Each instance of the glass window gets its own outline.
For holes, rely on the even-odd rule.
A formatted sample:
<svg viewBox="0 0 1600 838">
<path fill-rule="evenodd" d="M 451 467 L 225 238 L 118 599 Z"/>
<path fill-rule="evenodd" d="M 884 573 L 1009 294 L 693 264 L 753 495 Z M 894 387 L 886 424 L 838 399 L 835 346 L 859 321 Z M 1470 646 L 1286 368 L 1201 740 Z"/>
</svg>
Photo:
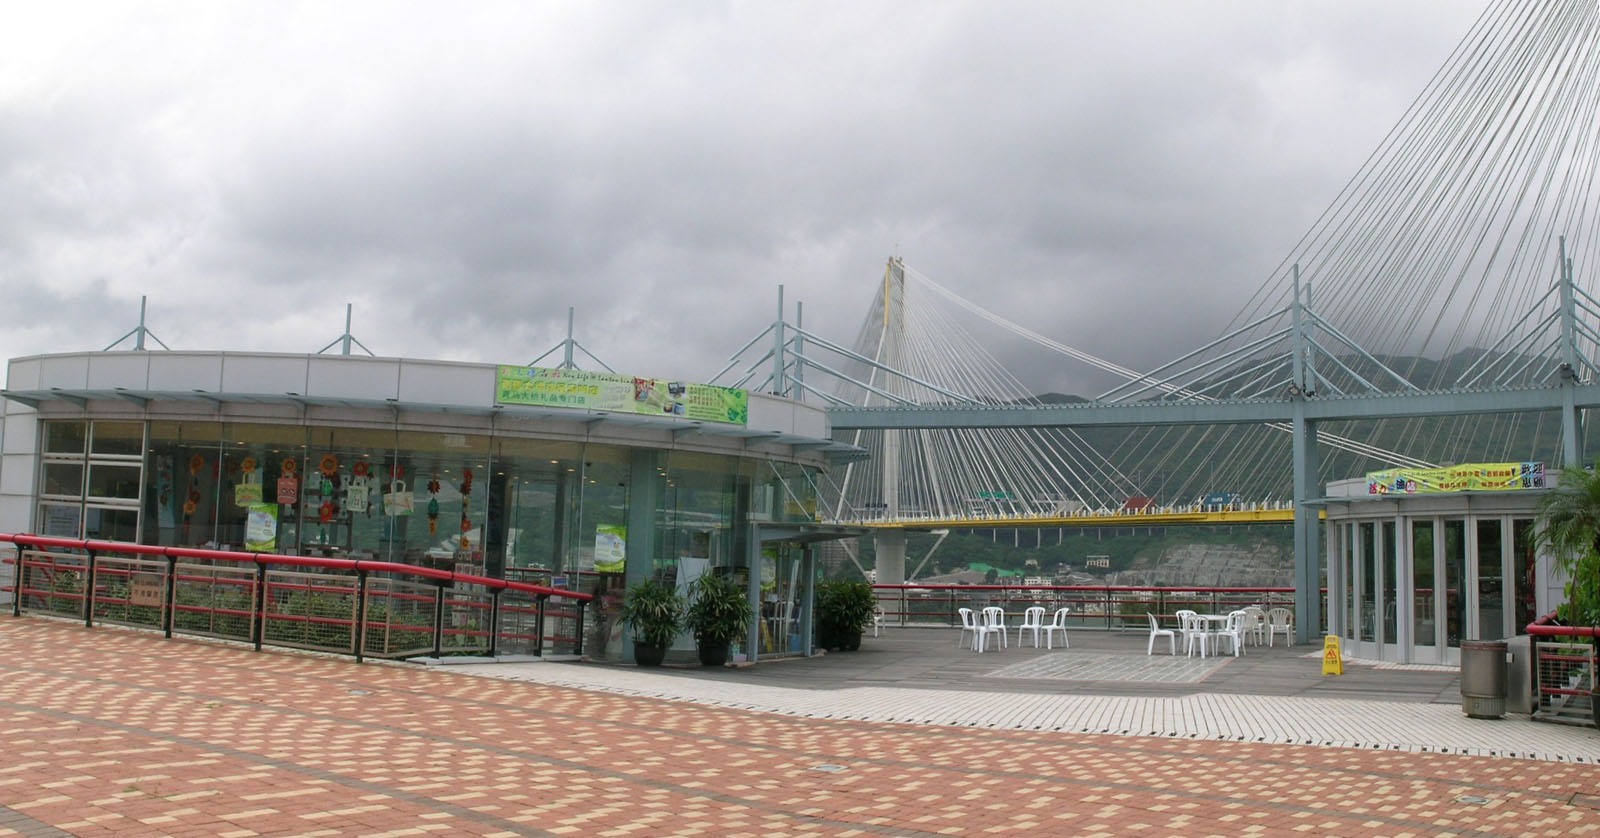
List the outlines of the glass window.
<svg viewBox="0 0 1600 838">
<path fill-rule="evenodd" d="M 1359 639 L 1365 641 L 1376 641 L 1376 539 L 1373 523 L 1361 523 L 1357 525 L 1359 535 L 1360 567 L 1359 577 L 1360 595 L 1360 626 Z"/>
<path fill-rule="evenodd" d="M 230 423 L 225 426 L 220 480 L 221 502 L 218 507 L 218 543 L 238 548 L 291 554 L 298 552 L 300 484 L 305 472 L 306 429 L 302 426 Z M 253 532 L 247 527 L 253 516 L 258 526 Z"/>
<path fill-rule="evenodd" d="M 84 466 L 79 462 L 68 463 L 45 461 L 42 466 L 42 482 L 41 493 L 45 495 L 57 495 L 78 498 L 82 497 Z"/>
<path fill-rule="evenodd" d="M 41 535 L 65 538 L 81 538 L 80 528 L 82 511 L 80 504 L 42 503 L 40 507 L 40 516 L 39 531 Z"/>
<path fill-rule="evenodd" d="M 1397 642 L 1396 625 L 1397 618 L 1396 579 L 1397 562 L 1396 525 L 1392 520 L 1382 523 L 1382 559 L 1379 565 L 1384 614 L 1383 627 L 1383 642 L 1392 643 Z"/>
<path fill-rule="evenodd" d="M 485 573 L 484 542 L 486 513 L 492 482 L 489 470 L 490 438 L 479 434 L 402 432 L 397 435 L 396 452 L 380 464 L 378 487 L 384 505 L 371 519 L 381 525 L 380 548 L 393 560 L 427 564 L 479 574 Z"/>
<path fill-rule="evenodd" d="M 110 422 L 98 421 L 93 424 L 91 453 L 95 455 L 124 456 L 140 457 L 143 453 L 144 435 L 144 424 L 140 422 Z"/>
<path fill-rule="evenodd" d="M 133 500 L 138 500 L 142 470 L 139 465 L 108 464 L 95 462 L 90 464 L 87 495 L 91 497 L 117 498 Z"/>
<path fill-rule="evenodd" d="M 1357 572 L 1357 523 L 1344 524 L 1343 553 L 1344 558 L 1342 572 L 1344 595 L 1343 599 L 1344 635 L 1347 639 L 1355 639 L 1360 613 L 1355 584 Z"/>
<path fill-rule="evenodd" d="M 1444 521 L 1444 549 L 1446 636 L 1447 646 L 1458 648 L 1463 637 L 1463 618 L 1466 572 L 1466 554 L 1465 521 L 1457 519 Z"/>
<path fill-rule="evenodd" d="M 220 489 L 222 425 L 216 422 L 181 422 L 158 421 L 150 423 L 149 442 L 144 471 L 146 519 L 140 536 L 145 543 L 181 546 L 199 546 L 222 543 L 216 540 L 216 516 Z"/>
<path fill-rule="evenodd" d="M 131 508 L 115 508 L 90 506 L 85 509 L 85 525 L 84 538 L 115 541 L 138 542 L 138 510 Z"/>
<path fill-rule="evenodd" d="M 1514 585 L 1513 599 L 1515 610 L 1512 634 L 1522 634 L 1526 626 L 1538 618 L 1535 596 L 1537 585 L 1536 551 L 1534 545 L 1534 521 L 1530 519 L 1517 519 L 1513 522 L 1513 549 Z"/>
<path fill-rule="evenodd" d="M 86 423 L 81 421 L 46 421 L 44 425 L 44 452 L 48 454 L 66 454 L 83 456 L 86 452 Z"/>
<path fill-rule="evenodd" d="M 1477 520 L 1478 596 L 1478 639 L 1496 640 L 1505 638 L 1504 576 L 1502 550 L 1502 523 L 1499 519 Z"/>
<path fill-rule="evenodd" d="M 567 469 L 582 459 L 580 444 L 518 438 L 497 438 L 493 454 L 494 486 L 504 490 L 490 492 L 486 569 L 493 576 L 496 564 L 505 570 L 507 577 L 545 584 L 553 572 L 566 569 L 563 562 L 565 539 L 575 522 L 577 492 L 575 484 L 567 479 Z M 419 505 L 427 506 L 419 495 Z"/>
<path fill-rule="evenodd" d="M 1414 590 L 1413 623 L 1413 645 L 1418 646 L 1436 646 L 1435 631 L 1434 527 L 1432 521 L 1412 521 L 1412 561 Z"/>
</svg>

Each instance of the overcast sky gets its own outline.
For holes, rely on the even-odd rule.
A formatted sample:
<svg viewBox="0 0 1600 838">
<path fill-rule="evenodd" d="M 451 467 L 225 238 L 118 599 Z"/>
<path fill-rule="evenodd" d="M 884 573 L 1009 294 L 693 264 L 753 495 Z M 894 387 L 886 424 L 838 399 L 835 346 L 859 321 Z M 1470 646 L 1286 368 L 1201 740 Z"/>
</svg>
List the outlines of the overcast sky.
<svg viewBox="0 0 1600 838">
<path fill-rule="evenodd" d="M 1046 336 L 1131 367 L 1148 368 L 1218 334 L 1381 139 L 1482 9 L 1483 2 L 980 2 L 48 3 L 15 1 L 0 6 L 0 356 L 100 349 L 136 325 L 140 295 L 149 295 L 149 328 L 173 349 L 314 352 L 342 333 L 345 303 L 354 303 L 354 335 L 379 355 L 525 364 L 564 338 L 568 305 L 577 308 L 577 339 L 620 372 L 705 380 L 775 316 L 777 287 L 804 304 L 807 327 L 846 340 L 854 335 L 892 253 L 944 285 Z M 993 348 L 1035 391 L 1085 392 L 1094 382 L 1074 364 L 996 337 Z"/>
</svg>

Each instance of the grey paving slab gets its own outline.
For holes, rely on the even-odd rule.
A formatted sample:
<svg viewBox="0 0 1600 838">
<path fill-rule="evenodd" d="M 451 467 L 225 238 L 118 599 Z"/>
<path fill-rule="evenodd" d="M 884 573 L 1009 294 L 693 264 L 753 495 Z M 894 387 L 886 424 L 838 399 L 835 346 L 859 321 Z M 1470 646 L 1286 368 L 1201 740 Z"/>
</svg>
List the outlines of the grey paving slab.
<svg viewBox="0 0 1600 838">
<path fill-rule="evenodd" d="M 902 628 L 865 641 L 860 652 L 767 662 L 745 667 L 643 669 L 612 664 L 543 662 L 455 666 L 459 672 L 806 716 L 953 726 L 993 727 L 1494 755 L 1600 764 L 1600 732 L 1511 716 L 1498 720 L 1470 720 L 1461 712 L 1457 671 L 1439 667 L 1406 668 L 1349 660 L 1343 676 L 1322 676 L 1320 653 L 1304 647 L 1247 648 L 1243 657 L 1196 659 L 1162 654 L 1146 656 L 1144 634 L 1075 633 L 1070 650 L 1010 649 L 979 654 L 953 647 L 954 632 Z"/>
</svg>

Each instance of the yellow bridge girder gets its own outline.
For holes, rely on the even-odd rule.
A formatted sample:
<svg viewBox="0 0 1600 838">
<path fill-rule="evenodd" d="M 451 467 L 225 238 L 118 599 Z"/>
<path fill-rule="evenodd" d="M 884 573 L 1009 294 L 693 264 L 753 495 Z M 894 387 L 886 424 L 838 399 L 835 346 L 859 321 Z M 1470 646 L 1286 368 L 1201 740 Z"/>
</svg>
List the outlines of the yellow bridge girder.
<svg viewBox="0 0 1600 838">
<path fill-rule="evenodd" d="M 1294 511 L 1291 507 L 1218 511 L 1199 511 L 1179 510 L 1146 512 L 1118 510 L 1108 514 L 1084 514 L 1022 518 L 984 517 L 921 518 L 908 520 L 861 522 L 852 522 L 852 525 L 875 529 L 899 529 L 903 530 L 1059 527 L 1125 527 L 1218 524 L 1288 524 L 1294 521 Z"/>
</svg>

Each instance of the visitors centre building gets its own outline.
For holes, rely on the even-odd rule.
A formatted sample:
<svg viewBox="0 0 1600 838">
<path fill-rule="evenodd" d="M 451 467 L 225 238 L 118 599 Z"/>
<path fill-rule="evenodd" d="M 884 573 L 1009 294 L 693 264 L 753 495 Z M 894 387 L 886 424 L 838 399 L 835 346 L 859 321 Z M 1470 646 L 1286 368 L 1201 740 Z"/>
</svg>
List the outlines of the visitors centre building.
<svg viewBox="0 0 1600 838">
<path fill-rule="evenodd" d="M 813 543 L 856 533 L 818 523 L 819 484 L 828 463 L 864 453 L 832 440 L 826 411 L 787 398 L 707 385 L 576 370 L 356 356 L 235 352 L 125 351 L 37 355 L 9 361 L 0 447 L 0 531 L 151 544 L 400 562 L 596 593 L 583 651 L 596 659 L 629 659 L 616 613 L 626 585 L 661 572 L 683 586 L 700 573 L 725 573 L 744 584 L 760 613 L 799 616 L 815 573 Z M 765 652 L 781 654 L 805 650 L 807 619 L 770 621 L 782 637 L 763 637 Z"/>
</svg>

